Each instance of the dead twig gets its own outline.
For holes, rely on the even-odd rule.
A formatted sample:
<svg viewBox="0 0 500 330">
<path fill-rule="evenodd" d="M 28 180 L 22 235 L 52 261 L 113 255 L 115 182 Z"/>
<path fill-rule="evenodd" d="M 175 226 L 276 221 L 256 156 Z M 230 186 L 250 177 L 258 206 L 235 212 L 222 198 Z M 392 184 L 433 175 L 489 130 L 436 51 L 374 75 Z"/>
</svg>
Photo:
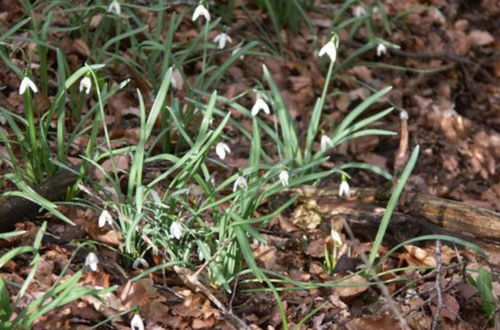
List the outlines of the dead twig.
<svg viewBox="0 0 500 330">
<path fill-rule="evenodd" d="M 433 320 L 432 326 L 432 330 L 437 329 L 439 322 L 440 317 L 440 313 L 443 307 L 443 294 L 441 284 L 441 273 L 442 269 L 441 250 L 441 241 L 436 239 L 435 261 L 436 259 L 436 274 L 435 287 L 437 295 L 437 301 L 438 299 L 437 308 Z"/>
</svg>

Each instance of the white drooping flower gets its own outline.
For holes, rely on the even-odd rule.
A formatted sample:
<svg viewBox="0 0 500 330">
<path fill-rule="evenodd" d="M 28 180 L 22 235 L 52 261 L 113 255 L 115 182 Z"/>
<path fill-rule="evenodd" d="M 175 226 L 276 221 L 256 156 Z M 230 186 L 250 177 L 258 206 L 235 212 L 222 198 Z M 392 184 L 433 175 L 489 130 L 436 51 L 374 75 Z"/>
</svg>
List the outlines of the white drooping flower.
<svg viewBox="0 0 500 330">
<path fill-rule="evenodd" d="M 96 272 L 97 270 L 97 266 L 99 261 L 96 254 L 92 252 L 90 252 L 87 256 L 85 260 L 85 266 L 89 267 L 93 272 Z"/>
<path fill-rule="evenodd" d="M 253 106 L 252 105 L 251 113 L 254 117 L 258 115 L 261 110 L 265 113 L 269 115 L 270 113 L 270 109 L 268 105 L 263 98 L 259 95 L 257 95 L 256 98 L 256 100 Z"/>
<path fill-rule="evenodd" d="M 376 49 L 376 53 L 378 57 L 379 57 L 387 53 L 387 49 L 385 45 L 383 44 L 378 44 L 377 48 Z"/>
<path fill-rule="evenodd" d="M 204 16 L 207 21 L 210 21 L 210 14 L 208 10 L 201 4 L 199 4 L 195 9 L 195 10 L 192 17 L 192 21 L 196 21 L 200 16 Z"/>
<path fill-rule="evenodd" d="M 6 124 L 6 120 L 4 116 L 1 114 L 0 115 L 0 125 L 4 125 Z"/>
<path fill-rule="evenodd" d="M 140 265 L 141 266 L 146 269 L 149 268 L 149 263 L 143 258 L 137 258 L 133 263 L 132 267 L 135 269 L 138 269 Z"/>
<path fill-rule="evenodd" d="M 231 38 L 228 34 L 224 33 L 220 33 L 214 38 L 214 42 L 218 43 L 218 49 L 224 49 L 227 43 L 232 43 L 232 39 Z"/>
<path fill-rule="evenodd" d="M 144 324 L 139 314 L 135 314 L 131 321 L 131 329 L 134 330 L 144 330 Z"/>
<path fill-rule="evenodd" d="M 239 176 L 235 181 L 233 185 L 233 192 L 234 192 L 239 188 L 243 189 L 247 189 L 248 188 L 248 184 L 244 176 Z"/>
<path fill-rule="evenodd" d="M 176 239 L 180 239 L 182 236 L 184 229 L 180 223 L 176 221 L 173 221 L 170 227 L 170 235 Z"/>
<path fill-rule="evenodd" d="M 231 153 L 231 151 L 228 145 L 222 142 L 219 142 L 216 146 L 216 153 L 221 160 L 224 160 L 226 156 L 226 154 Z"/>
<path fill-rule="evenodd" d="M 19 94 L 22 95 L 25 93 L 28 88 L 34 93 L 38 93 L 38 89 L 34 82 L 28 77 L 26 75 L 22 80 L 19 89 Z"/>
<path fill-rule="evenodd" d="M 354 16 L 356 17 L 360 17 L 366 15 L 366 9 L 365 11 L 364 7 L 360 6 L 356 6 L 354 9 Z"/>
<path fill-rule="evenodd" d="M 350 188 L 348 183 L 346 180 L 342 180 L 342 181 L 339 187 L 339 193 L 338 191 L 339 196 L 343 196 L 350 197 Z"/>
<path fill-rule="evenodd" d="M 90 78 L 86 76 L 87 77 L 82 78 L 79 85 L 79 92 L 82 92 L 84 89 L 87 96 L 90 92 L 92 83 Z"/>
<path fill-rule="evenodd" d="M 105 226 L 107 224 L 111 226 L 113 221 L 112 217 L 108 211 L 107 210 L 103 210 L 100 216 L 99 215 L 98 226 L 101 228 Z"/>
<path fill-rule="evenodd" d="M 339 233 L 334 229 L 332 228 L 331 232 L 331 236 L 333 241 L 335 244 L 335 245 L 339 246 L 343 245 L 343 243 Z"/>
<path fill-rule="evenodd" d="M 331 40 L 323 46 L 320 50 L 318 54 L 321 57 L 325 55 L 325 54 L 329 56 L 330 60 L 334 63 L 336 61 L 337 53 L 337 48 L 334 41 Z"/>
<path fill-rule="evenodd" d="M 320 148 L 322 152 L 326 152 L 327 148 L 333 148 L 334 146 L 332 139 L 328 136 L 326 135 L 322 135 L 320 143 Z"/>
<path fill-rule="evenodd" d="M 113 13 L 119 16 L 121 15 L 121 6 L 118 0 L 112 0 L 112 1 L 107 10 L 108 12 Z"/>
<path fill-rule="evenodd" d="M 279 175 L 279 180 L 281 181 L 282 185 L 286 187 L 287 186 L 289 185 L 289 172 L 286 170 L 282 170 Z"/>
</svg>

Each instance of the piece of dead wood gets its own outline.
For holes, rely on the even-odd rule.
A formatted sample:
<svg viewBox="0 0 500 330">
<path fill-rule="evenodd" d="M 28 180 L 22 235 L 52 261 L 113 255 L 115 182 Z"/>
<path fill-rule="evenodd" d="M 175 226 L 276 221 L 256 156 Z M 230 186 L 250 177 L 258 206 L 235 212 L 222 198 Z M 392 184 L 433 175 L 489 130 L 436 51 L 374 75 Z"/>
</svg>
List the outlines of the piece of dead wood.
<svg viewBox="0 0 500 330">
<path fill-rule="evenodd" d="M 405 193 L 402 199 L 400 210 L 415 219 L 425 219 L 434 224 L 447 230 L 474 236 L 478 238 L 490 240 L 496 242 L 500 242 L 500 214 L 493 211 L 482 208 L 476 207 L 463 203 L 418 193 Z M 326 188 L 318 188 L 311 186 L 302 186 L 304 187 L 292 189 L 307 198 L 313 198 L 317 200 L 321 198 L 327 198 L 333 200 L 338 200 L 338 186 L 334 186 Z M 368 188 L 352 188 L 349 200 L 367 204 L 375 204 L 380 203 L 380 199 L 381 194 L 376 189 Z M 318 201 L 318 205 L 327 205 L 330 203 Z"/>
<path fill-rule="evenodd" d="M 4 200 L 0 199 L 0 232 L 4 232 L 12 230 L 15 228 L 15 224 L 28 217 L 36 215 L 40 211 L 41 207 L 37 204 L 27 199 L 19 197 L 9 197 Z M 69 170 L 63 169 L 47 180 L 34 187 L 34 190 L 43 197 L 51 202 L 63 200 L 68 188 L 76 182 L 77 174 Z"/>
</svg>

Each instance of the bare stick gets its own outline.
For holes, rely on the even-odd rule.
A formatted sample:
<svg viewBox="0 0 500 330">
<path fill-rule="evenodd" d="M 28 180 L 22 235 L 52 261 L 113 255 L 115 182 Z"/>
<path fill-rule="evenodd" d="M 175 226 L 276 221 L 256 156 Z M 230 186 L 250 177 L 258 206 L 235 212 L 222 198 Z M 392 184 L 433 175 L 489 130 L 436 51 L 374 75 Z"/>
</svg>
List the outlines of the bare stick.
<svg viewBox="0 0 500 330">
<path fill-rule="evenodd" d="M 443 302 L 441 282 L 442 261 L 441 260 L 441 241 L 436 239 L 436 249 L 435 253 L 436 263 L 436 273 L 435 288 L 437 293 L 437 297 L 438 301 L 436 313 L 435 313 L 432 326 L 432 330 L 437 329 L 440 317 L 440 313 L 443 307 Z"/>
</svg>

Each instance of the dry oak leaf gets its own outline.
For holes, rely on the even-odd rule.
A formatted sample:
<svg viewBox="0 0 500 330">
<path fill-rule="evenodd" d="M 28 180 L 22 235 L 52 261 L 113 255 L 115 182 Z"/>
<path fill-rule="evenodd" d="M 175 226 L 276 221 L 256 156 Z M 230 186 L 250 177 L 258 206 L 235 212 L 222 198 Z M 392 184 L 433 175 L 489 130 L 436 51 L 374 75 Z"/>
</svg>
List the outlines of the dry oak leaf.
<svg viewBox="0 0 500 330">
<path fill-rule="evenodd" d="M 368 286 L 366 285 L 367 281 L 365 278 L 359 275 L 355 275 L 341 282 L 341 285 L 348 285 L 350 286 L 335 287 L 334 292 L 343 300 L 349 300 L 359 295 L 368 289 Z"/>
</svg>

